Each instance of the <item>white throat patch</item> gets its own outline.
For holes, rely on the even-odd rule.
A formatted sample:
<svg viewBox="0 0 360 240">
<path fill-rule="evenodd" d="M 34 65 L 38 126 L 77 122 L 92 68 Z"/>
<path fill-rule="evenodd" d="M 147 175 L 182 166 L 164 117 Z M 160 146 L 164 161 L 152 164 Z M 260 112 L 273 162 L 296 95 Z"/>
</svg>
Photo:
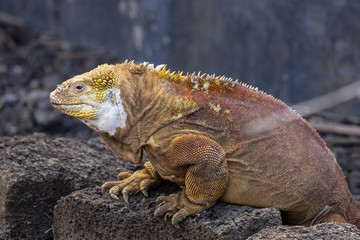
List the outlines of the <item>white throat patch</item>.
<svg viewBox="0 0 360 240">
<path fill-rule="evenodd" d="M 125 128 L 126 126 L 127 114 L 122 104 L 122 100 L 120 96 L 121 91 L 116 88 L 110 88 L 106 101 L 98 105 L 99 110 L 99 114 L 97 119 L 91 120 L 85 120 L 84 122 L 94 128 L 98 131 L 102 132 L 107 133 L 112 136 L 116 133 L 116 129 L 120 127 L 121 128 Z"/>
</svg>

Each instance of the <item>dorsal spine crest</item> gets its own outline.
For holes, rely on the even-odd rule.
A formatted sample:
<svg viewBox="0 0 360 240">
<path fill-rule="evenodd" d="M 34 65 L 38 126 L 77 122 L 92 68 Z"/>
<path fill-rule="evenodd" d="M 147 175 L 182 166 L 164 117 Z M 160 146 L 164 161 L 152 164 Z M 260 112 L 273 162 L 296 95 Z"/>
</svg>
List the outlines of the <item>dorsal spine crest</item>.
<svg viewBox="0 0 360 240">
<path fill-rule="evenodd" d="M 254 98 L 262 98 L 262 96 L 266 95 L 275 100 L 281 101 L 261 91 L 257 88 L 242 82 L 239 82 L 238 79 L 234 80 L 232 78 L 224 76 L 217 76 L 214 74 L 210 75 L 205 73 L 201 74 L 201 72 L 195 73 L 186 73 L 186 75 L 181 71 L 172 71 L 168 70 L 166 64 L 159 65 L 155 67 L 147 62 L 144 62 L 139 64 L 135 64 L 134 61 L 130 61 L 126 60 L 123 64 L 131 73 L 136 74 L 143 74 L 146 70 L 151 72 L 156 73 L 158 78 L 163 79 L 171 83 L 183 85 L 187 89 L 191 91 L 197 91 L 202 92 L 206 94 L 229 93 L 235 93 L 242 88 L 248 89 L 250 96 Z"/>
<path fill-rule="evenodd" d="M 215 74 L 210 75 L 206 74 L 201 74 L 201 72 L 197 73 L 190 73 L 192 74 L 187 73 L 186 76 L 183 76 L 183 72 L 177 71 L 179 72 L 172 72 L 166 69 L 166 64 L 162 69 L 162 70 L 157 72 L 158 77 L 167 81 L 182 84 L 189 90 L 194 90 L 203 92 L 207 94 L 210 92 L 220 92 L 228 91 L 233 92 L 236 84 L 231 78 L 227 78 L 224 76 L 215 76 Z"/>
</svg>

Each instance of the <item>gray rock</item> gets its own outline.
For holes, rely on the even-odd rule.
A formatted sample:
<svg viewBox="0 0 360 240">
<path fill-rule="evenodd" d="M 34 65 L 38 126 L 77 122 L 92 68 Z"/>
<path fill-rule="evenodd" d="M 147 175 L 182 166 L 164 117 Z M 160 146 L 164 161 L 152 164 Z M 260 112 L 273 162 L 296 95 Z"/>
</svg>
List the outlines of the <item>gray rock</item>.
<svg viewBox="0 0 360 240">
<path fill-rule="evenodd" d="M 134 171 L 142 167 L 128 163 L 119 159 L 108 150 L 98 137 L 87 141 L 61 138 L 50 140 L 43 134 L 34 134 L 29 136 L 7 137 L 0 137 L 0 239 L 51 239 L 54 235 L 54 239 L 245 239 L 253 235 L 252 239 L 360 239 L 360 231 L 350 224 L 343 225 L 334 223 L 322 224 L 309 228 L 294 226 L 279 226 L 281 222 L 280 213 L 277 209 L 269 208 L 260 209 L 223 203 L 219 202 L 212 208 L 202 213 L 198 216 L 191 216 L 182 223 L 180 230 L 173 227 L 170 222 L 155 218 L 153 214 L 156 207 L 155 200 L 159 195 L 167 195 L 180 190 L 175 184 L 165 182 L 157 189 L 150 192 L 148 198 L 138 194 L 131 197 L 129 206 L 122 200 L 114 200 L 108 194 L 102 195 L 99 187 L 104 181 L 114 180 L 119 171 Z"/>
<path fill-rule="evenodd" d="M 149 193 L 150 197 L 146 198 L 140 194 L 135 195 L 130 198 L 130 204 L 128 205 L 122 200 L 114 200 L 108 194 L 102 196 L 100 188 L 90 188 L 74 192 L 58 201 L 54 213 L 54 223 L 53 227 L 54 235 L 54 239 L 245 239 L 261 230 L 270 226 L 277 226 L 281 224 L 280 212 L 276 209 L 272 208 L 267 208 L 259 209 L 243 206 L 221 203 L 217 203 L 214 207 L 209 209 L 197 216 L 188 217 L 181 225 L 181 229 L 174 228 L 170 222 L 163 219 L 158 219 L 153 216 L 156 207 L 155 198 L 161 195 L 167 195 L 172 193 L 178 191 L 178 187 L 171 183 L 165 183 L 160 188 Z"/>
<path fill-rule="evenodd" d="M 61 196 L 65 196 L 76 190 L 91 186 L 99 186 L 104 182 L 115 178 L 118 172 L 122 170 L 135 170 L 126 163 L 120 160 L 110 152 L 98 138 L 86 142 L 74 139 L 59 138 L 54 140 L 47 139 L 44 134 L 34 134 L 26 137 L 0 137 L 0 239 L 40 239 L 51 238 L 52 234 L 51 230 L 53 210 L 55 203 Z"/>
<path fill-rule="evenodd" d="M 353 225 L 349 224 L 327 223 L 323 223 L 311 227 L 295 226 L 281 226 L 271 227 L 263 230 L 247 239 L 250 240 L 286 240 L 290 239 L 297 240 L 312 240 L 316 239 L 339 240 L 356 240 L 360 239 L 360 231 Z"/>
</svg>

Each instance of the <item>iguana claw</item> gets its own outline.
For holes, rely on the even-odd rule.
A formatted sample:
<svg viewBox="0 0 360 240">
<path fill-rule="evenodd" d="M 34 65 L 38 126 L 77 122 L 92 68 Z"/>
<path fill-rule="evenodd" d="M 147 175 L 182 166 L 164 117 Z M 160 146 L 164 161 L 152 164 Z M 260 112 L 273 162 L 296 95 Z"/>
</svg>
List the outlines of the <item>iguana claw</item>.
<svg viewBox="0 0 360 240">
<path fill-rule="evenodd" d="M 114 194 L 110 194 L 111 197 L 116 200 L 120 200 L 119 197 Z"/>
<path fill-rule="evenodd" d="M 123 198 L 126 203 L 129 204 L 129 197 L 128 193 L 123 193 Z"/>
<path fill-rule="evenodd" d="M 163 201 L 159 203 L 158 202 L 157 207 L 159 207 L 166 203 L 166 201 Z"/>
<path fill-rule="evenodd" d="M 141 190 L 142 194 L 146 197 L 150 196 L 148 195 L 148 191 L 146 189 L 142 189 L 144 190 Z"/>
<path fill-rule="evenodd" d="M 169 220 L 168 219 L 168 218 L 172 218 L 175 212 L 167 212 L 164 217 L 165 221 Z"/>
</svg>

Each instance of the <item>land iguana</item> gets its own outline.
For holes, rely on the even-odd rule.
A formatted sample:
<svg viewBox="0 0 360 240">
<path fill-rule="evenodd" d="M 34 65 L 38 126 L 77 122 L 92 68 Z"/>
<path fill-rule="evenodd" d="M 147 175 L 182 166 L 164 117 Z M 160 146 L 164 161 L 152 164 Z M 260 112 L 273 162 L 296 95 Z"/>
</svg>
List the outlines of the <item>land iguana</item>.
<svg viewBox="0 0 360 240">
<path fill-rule="evenodd" d="M 61 112 L 76 118 L 97 131 L 105 143 L 118 157 L 137 164 L 141 162 L 144 149 L 150 160 L 144 163 L 144 168 L 133 173 L 123 172 L 119 173 L 119 181 L 105 182 L 102 187 L 115 198 L 121 193 L 127 203 L 129 196 L 140 191 L 146 196 L 148 190 L 154 188 L 163 180 L 169 180 L 181 186 L 182 190 L 169 196 L 160 196 L 156 201 L 158 205 L 154 216 L 169 218 L 175 227 L 188 216 L 199 213 L 211 207 L 219 200 L 229 203 L 259 207 L 274 207 L 280 209 L 285 224 L 308 225 L 331 221 L 354 224 L 360 229 L 360 205 L 351 195 L 340 167 L 325 143 L 318 134 L 307 122 L 281 101 L 255 88 L 222 76 L 177 72 L 170 72 L 165 65 L 154 66 L 148 63 L 136 64 L 132 61 L 126 61 L 121 64 L 111 65 L 101 65 L 89 72 L 75 76 L 59 85 L 50 95 L 51 104 Z"/>
</svg>

